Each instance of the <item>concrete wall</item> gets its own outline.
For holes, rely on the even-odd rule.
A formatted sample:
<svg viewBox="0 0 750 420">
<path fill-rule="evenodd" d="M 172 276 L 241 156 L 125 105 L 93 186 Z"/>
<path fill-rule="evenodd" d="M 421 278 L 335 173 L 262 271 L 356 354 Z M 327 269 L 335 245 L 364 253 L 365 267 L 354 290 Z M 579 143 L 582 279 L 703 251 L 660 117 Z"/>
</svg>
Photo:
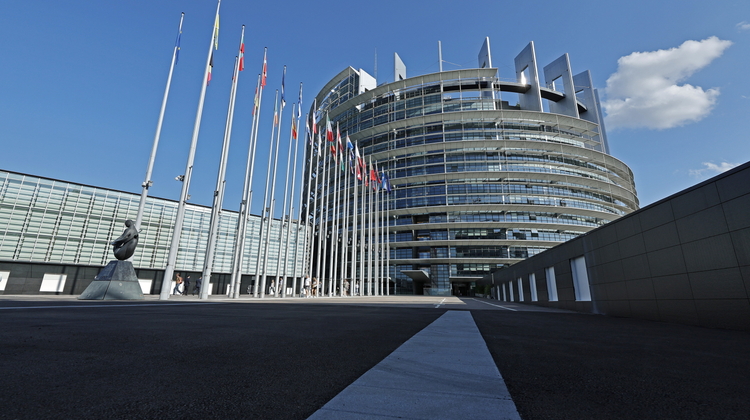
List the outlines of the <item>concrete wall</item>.
<svg viewBox="0 0 750 420">
<path fill-rule="evenodd" d="M 488 276 L 483 280 L 496 286 L 494 294 L 502 300 L 504 287 L 509 301 L 510 282 L 514 283 L 514 300 L 519 301 L 518 278 L 522 279 L 524 303 L 616 316 L 630 317 L 711 327 L 750 330 L 750 162 L 648 206 L 577 238 Z M 576 300 L 570 260 L 584 255 L 591 296 L 591 301 Z M 546 267 L 554 267 L 559 301 L 548 301 Z M 531 301 L 529 278 L 530 273 L 535 273 L 538 302 Z"/>
</svg>

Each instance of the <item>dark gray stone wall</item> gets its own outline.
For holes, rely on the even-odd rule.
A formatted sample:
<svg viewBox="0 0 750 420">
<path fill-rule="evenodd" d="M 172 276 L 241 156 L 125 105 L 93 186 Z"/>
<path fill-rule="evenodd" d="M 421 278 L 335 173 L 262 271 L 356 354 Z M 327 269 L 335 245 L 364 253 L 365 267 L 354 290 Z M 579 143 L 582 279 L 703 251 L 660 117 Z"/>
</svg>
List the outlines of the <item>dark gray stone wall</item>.
<svg viewBox="0 0 750 420">
<path fill-rule="evenodd" d="M 522 277 L 524 284 L 524 303 L 616 316 L 630 317 L 711 327 L 750 330 L 750 162 L 662 200 L 568 242 L 491 275 L 485 280 L 501 287 Z M 570 260 L 585 255 L 592 298 L 590 302 L 575 301 Z M 559 302 L 550 302 L 548 298 L 545 267 L 555 266 Z M 530 272 L 535 274 L 539 300 L 532 303 L 528 281 Z"/>
</svg>

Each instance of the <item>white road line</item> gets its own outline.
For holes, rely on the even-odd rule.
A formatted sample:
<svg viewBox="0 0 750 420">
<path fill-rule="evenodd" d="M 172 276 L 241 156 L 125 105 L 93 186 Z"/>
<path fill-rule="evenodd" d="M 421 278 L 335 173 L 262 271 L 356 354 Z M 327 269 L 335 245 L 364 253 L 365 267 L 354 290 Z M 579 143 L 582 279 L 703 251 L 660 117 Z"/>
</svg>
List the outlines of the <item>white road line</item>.
<svg viewBox="0 0 750 420">
<path fill-rule="evenodd" d="M 446 298 L 444 298 L 434 307 L 437 308 L 438 308 L 445 302 Z"/>
<path fill-rule="evenodd" d="M 379 363 L 364 374 L 312 415 L 308 420 L 353 420 L 406 418 L 416 420 L 432 420 L 469 418 L 473 420 L 522 420 L 503 379 L 470 312 L 448 310 L 445 314 L 408 340 Z"/>
<path fill-rule="evenodd" d="M 499 305 L 497 305 L 483 301 L 474 299 L 471 299 L 477 302 L 478 302 L 501 308 L 504 309 L 512 311 L 516 311 L 518 310 L 514 309 Z"/>
<path fill-rule="evenodd" d="M 88 305 L 84 304 L 80 305 L 60 305 L 38 306 L 3 307 L 0 307 L 0 310 L 23 309 L 29 309 L 72 308 L 86 308 L 109 307 L 132 307 L 155 306 L 167 306 L 165 305 L 173 306 L 194 305 L 217 304 L 223 304 L 227 302 L 197 302 L 193 303 L 181 303 L 139 304 L 104 304 Z"/>
</svg>

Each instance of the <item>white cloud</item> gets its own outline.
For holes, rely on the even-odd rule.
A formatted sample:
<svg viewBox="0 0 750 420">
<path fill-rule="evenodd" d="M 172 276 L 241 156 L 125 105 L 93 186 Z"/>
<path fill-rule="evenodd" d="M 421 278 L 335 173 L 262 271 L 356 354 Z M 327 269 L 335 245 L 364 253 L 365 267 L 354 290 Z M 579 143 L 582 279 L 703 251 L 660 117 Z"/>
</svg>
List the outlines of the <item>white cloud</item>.
<svg viewBox="0 0 750 420">
<path fill-rule="evenodd" d="M 750 23 L 744 21 L 737 24 L 736 27 L 738 30 L 739 31 L 750 30 Z"/>
<path fill-rule="evenodd" d="M 726 162 L 722 162 L 718 165 L 711 162 L 701 162 L 705 167 L 701 169 L 693 169 L 689 170 L 690 175 L 697 177 L 701 177 L 707 172 L 712 172 L 715 174 L 709 174 L 712 175 L 724 172 L 740 165 L 740 164 Z"/>
<path fill-rule="evenodd" d="M 697 121 L 708 115 L 715 104 L 720 90 L 716 88 L 706 90 L 689 84 L 678 84 L 722 55 L 723 51 L 731 45 L 732 41 L 720 40 L 716 36 L 700 41 L 687 40 L 680 47 L 649 52 L 636 52 L 618 59 L 618 70 L 608 78 L 605 93 L 607 99 L 602 103 L 607 115 L 607 128 L 628 127 L 642 127 L 654 129 L 666 129 Z"/>
</svg>

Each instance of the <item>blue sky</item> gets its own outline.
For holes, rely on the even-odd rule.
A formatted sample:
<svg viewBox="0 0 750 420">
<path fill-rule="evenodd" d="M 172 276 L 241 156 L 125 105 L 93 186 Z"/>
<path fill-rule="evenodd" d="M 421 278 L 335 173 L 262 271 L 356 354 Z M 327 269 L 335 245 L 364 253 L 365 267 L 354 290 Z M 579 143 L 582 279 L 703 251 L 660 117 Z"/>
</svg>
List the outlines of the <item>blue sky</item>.
<svg viewBox="0 0 750 420">
<path fill-rule="evenodd" d="M 304 83 L 303 109 L 308 110 L 312 98 L 327 81 L 349 65 L 374 75 L 376 51 L 378 83 L 393 80 L 393 52 L 399 52 L 409 76 L 438 71 L 437 41 L 442 41 L 444 69 L 473 68 L 484 37 L 490 37 L 493 62 L 503 79 L 513 77 L 513 59 L 530 40 L 535 42 L 540 68 L 565 53 L 569 53 L 574 73 L 589 69 L 607 110 L 606 122 L 612 154 L 633 168 L 641 205 L 646 205 L 750 159 L 750 136 L 744 125 L 750 115 L 750 86 L 746 81 L 750 64 L 750 1 L 578 1 L 574 3 L 546 1 L 398 1 L 256 2 L 222 0 L 220 42 L 207 95 L 190 192 L 192 203 L 210 205 L 217 175 L 234 59 L 237 53 L 241 24 L 246 24 L 246 71 L 241 73 L 228 170 L 225 208 L 239 208 L 251 120 L 253 93 L 264 47 L 268 47 L 268 84 L 264 98 L 252 212 L 259 214 L 271 124 L 273 91 L 280 85 L 283 65 L 287 65 L 287 107 L 283 123 L 286 131 L 300 81 Z M 214 0 L 137 0 L 104 2 L 39 0 L 26 2 L 3 2 L 0 6 L 0 37 L 4 49 L 0 69 L 0 169 L 138 193 L 145 174 L 181 11 L 185 13 L 180 59 L 174 74 L 150 195 L 177 200 L 181 186 L 173 177 L 184 173 L 216 6 Z"/>
</svg>

